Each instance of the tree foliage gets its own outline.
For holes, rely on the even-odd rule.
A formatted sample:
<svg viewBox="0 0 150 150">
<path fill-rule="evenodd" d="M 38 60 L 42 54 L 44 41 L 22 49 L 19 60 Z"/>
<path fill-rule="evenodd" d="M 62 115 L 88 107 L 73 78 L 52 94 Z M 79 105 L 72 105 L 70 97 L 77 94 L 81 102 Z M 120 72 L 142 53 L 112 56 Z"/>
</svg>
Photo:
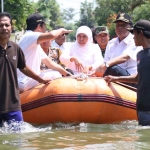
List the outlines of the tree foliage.
<svg viewBox="0 0 150 150">
<path fill-rule="evenodd" d="M 56 25 L 62 25 L 69 29 L 73 29 L 74 31 L 67 37 L 70 37 L 72 41 L 73 40 L 75 39 L 75 32 L 78 26 L 85 25 L 91 27 L 94 25 L 107 25 L 110 31 L 111 37 L 115 36 L 114 24 L 112 23 L 115 19 L 117 14 L 120 12 L 125 12 L 131 15 L 134 22 L 135 22 L 140 19 L 145 19 L 150 20 L 149 9 L 150 11 L 150 0 L 95 0 L 96 2 L 96 8 L 93 8 L 95 4 L 89 3 L 85 0 L 85 2 L 80 4 L 80 17 L 78 21 L 74 22 L 72 21 L 74 17 L 76 14 L 74 9 L 72 8 L 63 9 L 61 13 L 59 5 L 56 0 L 38 0 L 36 3 L 31 0 L 4 0 L 4 11 L 6 11 L 12 14 L 13 18 L 13 22 L 15 26 L 16 29 L 21 30 L 25 28 L 26 26 L 26 20 L 27 16 L 37 11 L 44 16 L 49 23 L 49 29 L 51 29 Z"/>
<path fill-rule="evenodd" d="M 134 21 L 135 22 L 139 20 L 139 19 L 143 19 L 150 20 L 149 9 L 150 11 L 150 1 L 149 3 L 147 2 L 146 4 L 142 4 L 141 6 L 134 9 L 132 17 L 133 17 Z"/>
<path fill-rule="evenodd" d="M 96 0 L 97 4 L 97 6 L 95 10 L 95 18 L 99 26 L 100 25 L 107 25 L 109 28 L 111 35 L 111 36 L 115 36 L 114 28 L 114 24 L 111 23 L 115 20 L 115 17 L 113 17 L 119 13 L 119 12 L 123 12 L 127 13 L 132 16 L 133 20 L 133 21 L 138 20 L 139 16 L 137 15 L 143 6 L 143 8 L 145 8 L 146 4 L 147 6 L 150 1 L 150 0 L 119 0 Z M 146 10 L 145 12 L 148 16 L 148 8 L 146 13 Z M 144 11 L 144 9 L 142 10 Z M 135 10 L 137 11 L 134 11 Z M 144 13 L 143 14 L 144 16 Z"/>
<path fill-rule="evenodd" d="M 118 14 L 120 12 L 125 12 L 131 15 L 134 9 L 139 6 L 146 3 L 146 0 L 118 0 L 120 1 L 116 0 L 97 0 L 97 7 L 95 11 L 96 13 L 96 19 L 99 25 L 100 24 L 106 24 L 108 20 L 107 19 L 109 18 L 111 14 Z"/>
<path fill-rule="evenodd" d="M 81 3 L 80 12 L 80 20 L 76 23 L 78 27 L 84 25 L 85 25 L 91 28 L 92 27 L 95 25 L 95 14 L 94 10 L 93 12 L 94 8 L 92 3 L 88 3 L 86 0 L 84 3 Z"/>
<path fill-rule="evenodd" d="M 74 18 L 76 14 L 76 13 L 74 8 L 66 8 L 68 9 L 63 9 L 62 14 L 62 18 L 64 23 L 68 23 L 69 22 L 70 23 L 71 21 L 72 23 Z"/>
<path fill-rule="evenodd" d="M 65 26 L 65 28 L 69 30 L 73 30 L 73 32 L 69 33 L 69 35 L 67 37 L 67 41 L 75 41 L 76 36 L 75 38 L 76 32 L 76 30 L 77 28 L 74 23 L 69 23 L 68 25 L 68 22 Z"/>
<path fill-rule="evenodd" d="M 25 28 L 25 26 L 26 22 L 25 21 L 28 15 L 34 11 L 34 6 L 32 1 L 26 0 L 7 0 L 7 1 L 5 0 L 4 3 L 4 11 L 8 12 L 12 15 L 13 19 L 13 23 L 15 23 L 14 25 L 16 29 L 21 30 L 23 29 L 21 28 Z"/>
<path fill-rule="evenodd" d="M 39 0 L 37 3 L 37 11 L 41 14 L 42 14 L 45 19 L 49 22 L 48 25 L 49 23 L 49 27 L 51 30 L 54 26 L 62 24 L 62 19 L 60 9 L 58 3 L 57 4 L 56 0 Z"/>
</svg>

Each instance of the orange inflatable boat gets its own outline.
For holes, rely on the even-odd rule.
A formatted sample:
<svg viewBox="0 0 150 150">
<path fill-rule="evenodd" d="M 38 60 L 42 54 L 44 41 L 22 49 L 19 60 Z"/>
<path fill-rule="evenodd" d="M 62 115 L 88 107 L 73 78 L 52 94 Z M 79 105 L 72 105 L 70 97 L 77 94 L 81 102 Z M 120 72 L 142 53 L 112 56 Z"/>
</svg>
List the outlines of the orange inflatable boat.
<svg viewBox="0 0 150 150">
<path fill-rule="evenodd" d="M 112 83 L 108 86 L 103 78 L 97 77 L 90 77 L 84 80 L 79 80 L 69 77 L 63 77 L 65 78 L 54 79 L 50 84 L 46 85 L 40 85 L 32 89 L 20 94 L 22 106 L 23 116 L 25 121 L 31 123 L 43 124 L 48 123 L 61 122 L 68 123 L 75 122 L 98 123 L 97 124 L 118 122 L 128 120 L 137 120 L 136 107 L 136 92 L 127 88 L 122 86 L 115 83 Z"/>
</svg>

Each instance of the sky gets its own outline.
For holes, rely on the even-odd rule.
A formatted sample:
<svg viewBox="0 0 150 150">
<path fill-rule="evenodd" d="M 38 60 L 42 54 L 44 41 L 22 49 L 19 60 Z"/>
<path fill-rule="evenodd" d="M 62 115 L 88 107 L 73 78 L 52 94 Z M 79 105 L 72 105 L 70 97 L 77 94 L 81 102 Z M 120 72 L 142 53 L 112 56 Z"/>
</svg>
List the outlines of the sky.
<svg viewBox="0 0 150 150">
<path fill-rule="evenodd" d="M 74 20 L 78 20 L 79 18 L 80 4 L 86 1 L 84 0 L 56 0 L 59 4 L 60 5 L 60 9 L 73 8 L 74 8 L 77 14 L 76 15 L 74 19 Z M 95 3 L 95 0 L 87 0 L 87 2 Z"/>
<path fill-rule="evenodd" d="M 85 2 L 85 0 L 56 0 L 60 5 L 60 7 L 65 8 L 70 8 L 71 7 L 75 9 L 79 9 L 80 7 L 80 3 Z M 87 2 L 92 2 L 92 3 L 96 0 L 87 0 Z"/>
</svg>

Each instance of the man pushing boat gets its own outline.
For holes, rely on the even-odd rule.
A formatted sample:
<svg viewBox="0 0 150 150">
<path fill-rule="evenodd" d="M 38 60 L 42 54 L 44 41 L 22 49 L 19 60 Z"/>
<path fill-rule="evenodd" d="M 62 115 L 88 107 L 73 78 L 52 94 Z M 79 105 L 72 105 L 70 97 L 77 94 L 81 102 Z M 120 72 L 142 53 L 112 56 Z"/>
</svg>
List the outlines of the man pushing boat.
<svg viewBox="0 0 150 150">
<path fill-rule="evenodd" d="M 4 121 L 5 122 L 10 123 L 13 121 L 17 121 L 19 122 L 23 120 L 20 102 L 20 98 L 19 94 L 17 78 L 17 67 L 23 73 L 28 76 L 29 76 L 38 82 L 42 83 L 46 83 L 45 84 L 49 82 L 49 80 L 44 80 L 41 78 L 30 69 L 26 64 L 25 60 L 24 55 L 20 47 L 15 43 L 9 40 L 12 30 L 12 18 L 10 14 L 6 12 L 2 12 L 4 13 L 0 13 L 0 126 L 2 126 Z"/>
</svg>

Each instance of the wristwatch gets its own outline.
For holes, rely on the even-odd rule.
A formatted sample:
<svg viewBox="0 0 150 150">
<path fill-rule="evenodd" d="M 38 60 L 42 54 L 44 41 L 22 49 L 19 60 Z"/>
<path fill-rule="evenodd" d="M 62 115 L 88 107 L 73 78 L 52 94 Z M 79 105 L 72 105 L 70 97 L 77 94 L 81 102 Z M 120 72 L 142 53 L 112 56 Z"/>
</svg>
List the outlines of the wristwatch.
<svg viewBox="0 0 150 150">
<path fill-rule="evenodd" d="M 105 65 L 108 69 L 109 65 L 107 62 L 104 62 Z"/>
</svg>

